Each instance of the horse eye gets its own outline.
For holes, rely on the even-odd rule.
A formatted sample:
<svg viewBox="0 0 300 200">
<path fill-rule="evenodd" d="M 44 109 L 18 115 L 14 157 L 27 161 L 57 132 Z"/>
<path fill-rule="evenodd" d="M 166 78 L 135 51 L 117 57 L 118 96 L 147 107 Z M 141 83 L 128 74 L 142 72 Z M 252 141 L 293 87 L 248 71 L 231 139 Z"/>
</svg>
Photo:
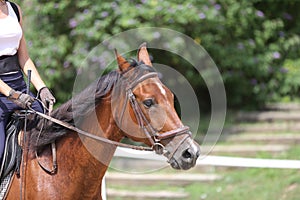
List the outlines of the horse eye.
<svg viewBox="0 0 300 200">
<path fill-rule="evenodd" d="M 144 106 L 147 108 L 150 108 L 153 104 L 154 106 L 154 100 L 152 99 L 147 99 L 143 101 Z"/>
</svg>

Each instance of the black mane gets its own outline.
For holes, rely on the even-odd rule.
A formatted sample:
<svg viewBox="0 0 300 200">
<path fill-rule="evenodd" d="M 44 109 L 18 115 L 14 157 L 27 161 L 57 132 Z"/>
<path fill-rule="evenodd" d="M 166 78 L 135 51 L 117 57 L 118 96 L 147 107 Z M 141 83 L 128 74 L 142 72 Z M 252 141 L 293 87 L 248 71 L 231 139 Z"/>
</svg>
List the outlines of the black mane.
<svg viewBox="0 0 300 200">
<path fill-rule="evenodd" d="M 76 119 L 76 123 L 82 119 L 94 110 L 95 106 L 98 105 L 102 98 L 110 92 L 123 75 L 127 74 L 128 71 L 135 70 L 129 78 L 135 79 L 143 73 L 155 71 L 155 69 L 146 65 L 141 62 L 140 63 L 132 59 L 130 61 L 131 65 L 129 70 L 125 72 L 121 73 L 119 71 L 115 70 L 101 77 L 90 85 L 80 93 L 65 103 L 55 110 L 53 112 L 51 116 L 55 118 L 68 123 L 74 126 L 74 119 Z M 38 117 L 36 124 L 37 124 L 31 131 L 31 137 L 30 142 L 32 147 L 39 148 L 52 142 L 66 134 L 67 129 L 50 121 L 42 119 Z"/>
<path fill-rule="evenodd" d="M 115 84 L 119 80 L 120 73 L 116 71 L 113 71 L 101 77 L 90 85 L 80 93 L 65 103 L 55 110 L 53 112 L 51 116 L 55 118 L 68 123 L 74 126 L 74 119 L 81 119 L 93 110 L 95 105 L 99 103 L 103 97 L 109 93 Z M 66 129 L 63 127 L 52 122 L 45 120 L 39 118 L 36 127 L 31 130 L 31 140 L 32 146 L 35 146 L 37 148 L 49 144 L 66 133 Z M 74 102 L 80 102 L 80 105 L 74 105 Z M 90 98 L 92 93 L 96 98 Z M 42 131 L 41 135 L 39 133 Z"/>
</svg>

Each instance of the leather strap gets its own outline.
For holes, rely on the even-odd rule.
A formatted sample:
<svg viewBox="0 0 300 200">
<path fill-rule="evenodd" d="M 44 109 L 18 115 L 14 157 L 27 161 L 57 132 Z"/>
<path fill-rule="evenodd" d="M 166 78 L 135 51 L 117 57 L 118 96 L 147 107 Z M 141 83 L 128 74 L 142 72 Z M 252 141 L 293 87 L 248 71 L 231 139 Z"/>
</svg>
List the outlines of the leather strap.
<svg viewBox="0 0 300 200">
<path fill-rule="evenodd" d="M 30 109 L 31 111 L 36 114 L 42 117 L 68 129 L 77 132 L 77 133 L 95 140 L 107 143 L 112 145 L 124 147 L 138 150 L 147 151 L 152 151 L 152 148 L 140 146 L 131 145 L 118 142 L 111 140 L 108 139 L 103 137 L 97 136 L 82 130 L 70 124 L 57 119 L 52 117 L 36 111 L 31 108 Z"/>
<path fill-rule="evenodd" d="M 121 118 L 120 124 L 122 121 L 123 115 L 126 109 L 127 102 L 128 100 L 131 105 L 137 120 L 138 124 L 145 134 L 153 146 L 151 148 L 147 147 L 131 145 L 118 142 L 102 137 L 98 136 L 92 134 L 82 130 L 70 124 L 57 119 L 52 117 L 36 111 L 30 108 L 31 111 L 42 117 L 66 128 L 74 131 L 80 134 L 93 139 L 99 141 L 114 145 L 133 149 L 137 150 L 150 151 L 154 151 L 158 154 L 163 154 L 165 147 L 159 142 L 162 140 L 168 139 L 177 135 L 188 134 L 187 137 L 190 136 L 189 127 L 185 126 L 180 128 L 163 133 L 159 134 L 147 119 L 145 115 L 139 105 L 132 91 L 138 84 L 149 78 L 157 77 L 157 72 L 150 72 L 143 75 L 137 79 L 127 85 L 126 90 L 126 99 L 122 108 L 121 113 L 120 120 Z M 174 152 L 177 150 L 175 148 Z"/>
<path fill-rule="evenodd" d="M 124 106 L 125 107 L 127 103 L 127 99 L 128 99 L 136 117 L 139 126 L 143 131 L 146 137 L 148 138 L 152 145 L 152 149 L 158 154 L 162 154 L 165 148 L 160 142 L 162 140 L 168 139 L 177 135 L 186 134 L 190 135 L 189 127 L 186 126 L 163 133 L 158 133 L 158 132 L 151 124 L 143 112 L 138 103 L 132 91 L 138 84 L 149 78 L 157 77 L 157 73 L 155 72 L 151 72 L 142 76 L 133 82 L 128 85 L 126 89 L 127 92 L 126 99 Z M 122 118 L 124 113 L 124 110 L 121 114 Z M 175 149 L 174 153 L 177 150 Z"/>
<path fill-rule="evenodd" d="M 173 130 L 159 134 L 156 135 L 156 137 L 160 140 L 168 139 L 169 138 L 174 136 L 175 135 L 187 134 L 191 135 L 191 133 L 189 131 L 189 127 L 187 126 L 183 126 L 183 127 Z"/>
<path fill-rule="evenodd" d="M 36 149 L 35 154 L 37 161 L 37 162 L 39 165 L 47 174 L 52 175 L 57 173 L 58 165 L 57 166 L 57 161 L 56 146 L 55 141 L 51 143 L 52 160 L 52 169 L 48 169 L 41 163 L 40 158 Z M 50 116 L 53 109 L 53 102 L 51 101 L 50 100 L 48 112 L 48 116 Z"/>
</svg>

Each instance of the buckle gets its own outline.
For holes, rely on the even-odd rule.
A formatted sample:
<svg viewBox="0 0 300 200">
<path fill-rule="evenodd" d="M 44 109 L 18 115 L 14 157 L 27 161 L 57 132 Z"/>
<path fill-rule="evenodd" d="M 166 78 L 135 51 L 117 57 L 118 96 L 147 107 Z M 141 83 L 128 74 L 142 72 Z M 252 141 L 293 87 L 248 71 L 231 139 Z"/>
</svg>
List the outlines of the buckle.
<svg viewBox="0 0 300 200">
<path fill-rule="evenodd" d="M 152 149 L 157 153 L 155 154 L 162 155 L 164 152 L 165 147 L 160 143 L 154 143 L 154 146 L 153 144 Z"/>
</svg>

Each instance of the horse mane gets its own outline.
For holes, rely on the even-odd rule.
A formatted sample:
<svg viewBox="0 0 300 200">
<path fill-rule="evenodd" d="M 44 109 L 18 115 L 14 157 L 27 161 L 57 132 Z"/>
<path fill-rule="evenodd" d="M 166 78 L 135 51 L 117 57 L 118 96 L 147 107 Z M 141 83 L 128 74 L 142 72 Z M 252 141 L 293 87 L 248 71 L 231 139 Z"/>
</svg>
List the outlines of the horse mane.
<svg viewBox="0 0 300 200">
<path fill-rule="evenodd" d="M 78 120 L 79 122 L 86 116 L 93 111 L 95 107 L 100 103 L 102 98 L 106 96 L 112 89 L 116 83 L 120 78 L 121 74 L 116 70 L 114 70 L 105 75 L 100 77 L 81 92 L 63 104 L 52 112 L 51 116 L 62 121 L 74 126 L 75 124 L 74 119 Z M 30 146 L 36 148 L 40 148 L 46 145 L 51 143 L 59 138 L 63 136 L 67 133 L 67 129 L 57 124 L 47 120 L 43 119 L 37 116 L 33 123 L 31 131 L 30 142 Z M 138 62 L 134 59 L 130 59 L 130 68 L 134 68 L 144 63 Z M 94 98 L 90 98 L 92 93 Z"/>
<path fill-rule="evenodd" d="M 70 124 L 74 126 L 75 124 L 74 119 L 76 119 L 76 124 L 82 120 L 86 116 L 94 110 L 95 106 L 97 106 L 105 96 L 109 93 L 119 80 L 122 75 L 128 71 L 120 73 L 118 70 L 115 70 L 99 78 L 91 84 L 81 92 L 71 99 L 62 105 L 52 112 L 51 116 L 62 121 Z M 35 127 L 31 129 L 31 134 L 30 145 L 38 149 L 54 141 L 63 136 L 67 133 L 67 129 L 64 127 L 47 120 L 37 117 L 36 116 Z M 134 68 L 137 70 L 146 72 L 155 71 L 153 67 L 146 66 L 143 62 L 138 62 L 132 58 L 129 63 L 131 64 L 130 69 Z M 133 77 L 134 78 L 139 75 L 136 72 Z"/>
<path fill-rule="evenodd" d="M 51 116 L 55 118 L 68 123 L 74 126 L 74 119 L 79 120 L 83 119 L 87 115 L 92 111 L 96 105 L 98 105 L 102 98 L 110 92 L 115 84 L 119 80 L 120 73 L 115 70 L 99 78 L 91 84 L 81 92 L 63 104 L 52 112 Z M 35 124 L 37 124 L 31 131 L 31 137 L 30 141 L 32 146 L 38 148 L 51 143 L 52 142 L 66 134 L 67 129 L 50 121 L 37 117 Z M 80 102 L 80 104 L 75 105 L 74 106 L 74 102 Z M 91 98 L 91 94 L 93 94 L 95 98 Z"/>
</svg>

